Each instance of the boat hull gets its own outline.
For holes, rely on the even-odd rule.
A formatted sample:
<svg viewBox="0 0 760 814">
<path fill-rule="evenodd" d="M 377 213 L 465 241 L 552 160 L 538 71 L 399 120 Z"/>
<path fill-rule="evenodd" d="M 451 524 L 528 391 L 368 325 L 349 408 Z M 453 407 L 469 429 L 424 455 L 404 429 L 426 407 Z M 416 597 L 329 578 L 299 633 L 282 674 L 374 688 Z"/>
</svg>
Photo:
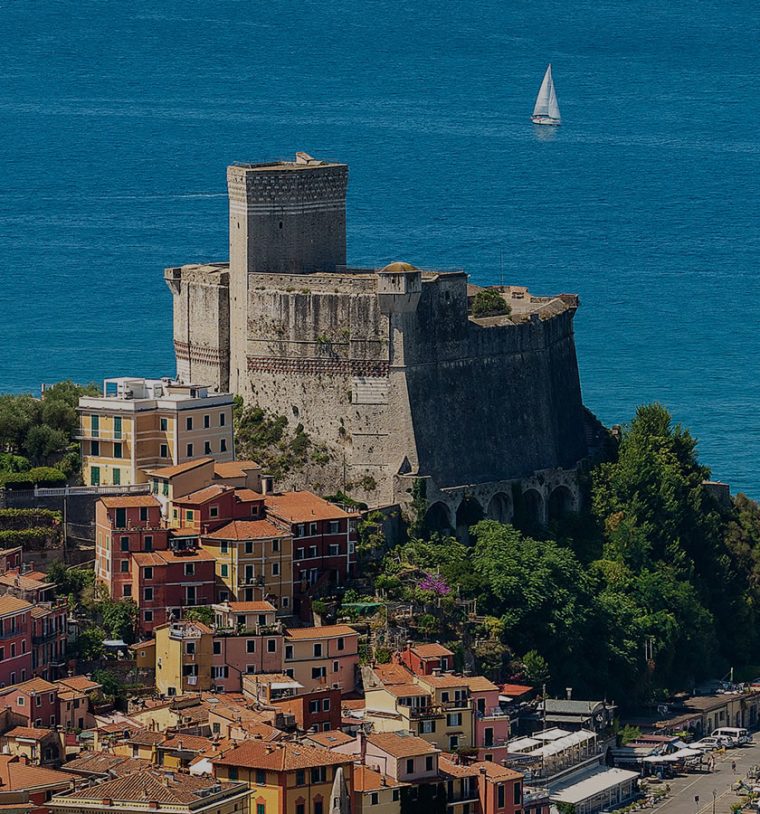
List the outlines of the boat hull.
<svg viewBox="0 0 760 814">
<path fill-rule="evenodd" d="M 548 116 L 536 115 L 531 116 L 531 120 L 534 124 L 538 125 L 559 126 L 561 124 L 560 120 Z"/>
</svg>

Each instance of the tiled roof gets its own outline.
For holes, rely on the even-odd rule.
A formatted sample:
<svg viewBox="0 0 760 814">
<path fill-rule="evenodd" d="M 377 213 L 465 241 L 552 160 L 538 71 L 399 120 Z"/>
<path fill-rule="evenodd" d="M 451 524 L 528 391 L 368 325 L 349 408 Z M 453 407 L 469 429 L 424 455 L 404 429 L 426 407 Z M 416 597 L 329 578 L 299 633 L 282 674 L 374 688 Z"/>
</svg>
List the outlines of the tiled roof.
<svg viewBox="0 0 760 814">
<path fill-rule="evenodd" d="M 43 618 L 53 613 L 53 608 L 44 604 L 36 604 L 31 610 L 31 617 L 36 619 Z"/>
<path fill-rule="evenodd" d="M 64 685 L 69 688 L 76 691 L 85 692 L 99 688 L 101 685 L 83 675 L 77 675 L 57 680 L 56 683 Z"/>
<path fill-rule="evenodd" d="M 450 674 L 444 674 L 440 675 L 431 675 L 419 676 L 419 681 L 423 682 L 429 686 L 439 689 L 467 687 L 467 679 L 462 676 L 457 676 Z"/>
<path fill-rule="evenodd" d="M 182 734 L 178 734 L 169 738 L 159 745 L 159 749 L 182 750 L 201 752 L 210 750 L 213 745 L 212 739 L 200 736 Z"/>
<path fill-rule="evenodd" d="M 435 746 L 416 736 L 397 732 L 379 732 L 368 735 L 367 739 L 369 743 L 396 758 L 404 758 L 440 752 Z"/>
<path fill-rule="evenodd" d="M 501 692 L 507 696 L 518 697 L 522 695 L 533 691 L 535 689 L 531 686 L 518 684 L 506 683 L 501 686 Z"/>
<path fill-rule="evenodd" d="M 324 749 L 291 742 L 263 743 L 259 741 L 249 740 L 227 753 L 221 758 L 213 762 L 217 765 L 223 765 L 277 771 L 287 771 L 317 767 L 353 763 L 353 757 L 349 755 L 339 755 Z"/>
<path fill-rule="evenodd" d="M 63 787 L 70 785 L 73 781 L 71 775 L 55 770 L 24 763 L 17 756 L 5 755 L 0 755 L 0 784 L 5 792 L 10 791 L 24 790 L 31 791 L 35 789 Z"/>
<path fill-rule="evenodd" d="M 295 523 L 345 518 L 355 516 L 349 514 L 338 506 L 308 491 L 297 491 L 266 496 L 265 503 L 268 510 L 278 517 L 291 523 Z"/>
<path fill-rule="evenodd" d="M 225 478 L 244 477 L 249 470 L 260 469 L 259 464 L 253 461 L 246 460 L 244 461 L 233 461 L 229 462 L 215 463 L 214 468 L 214 473 L 216 477 Z"/>
<path fill-rule="evenodd" d="M 499 687 L 484 676 L 466 676 L 465 680 L 471 692 L 477 692 L 498 691 Z"/>
<path fill-rule="evenodd" d="M 411 682 L 404 684 L 397 684 L 385 685 L 385 690 L 393 695 L 397 697 L 418 696 L 431 696 L 431 690 Z"/>
<path fill-rule="evenodd" d="M 232 487 L 221 484 L 212 484 L 201 489 L 178 498 L 174 498 L 173 502 L 179 504 L 202 504 L 232 490 Z"/>
<path fill-rule="evenodd" d="M 138 650 L 142 648 L 147 648 L 154 647 L 156 643 L 154 638 L 146 641 L 139 642 L 129 645 L 129 649 L 134 650 Z"/>
<path fill-rule="evenodd" d="M 12 587 L 17 587 L 26 590 L 36 590 L 48 588 L 55 583 L 47 582 L 34 578 L 27 574 L 19 574 L 18 572 L 10 571 L 0 576 L 0 584 L 6 585 Z"/>
<path fill-rule="evenodd" d="M 25 610 L 31 609 L 32 604 L 9 594 L 6 594 L 0 597 L 0 615 L 9 614 Z"/>
<path fill-rule="evenodd" d="M 382 683 L 387 685 L 396 684 L 406 684 L 412 682 L 412 674 L 407 668 L 400 664 L 392 663 L 375 665 L 372 669 L 376 676 Z"/>
<path fill-rule="evenodd" d="M 131 733 L 127 743 L 138 745 L 148 746 L 157 745 L 163 742 L 166 736 L 165 733 L 155 732 L 146 729 L 142 729 Z"/>
<path fill-rule="evenodd" d="M 401 783 L 387 775 L 383 775 L 379 772 L 369 767 L 362 765 L 358 765 L 354 767 L 352 784 L 355 791 L 360 792 L 367 792 L 376 791 L 386 788 L 399 788 L 408 784 Z"/>
<path fill-rule="evenodd" d="M 148 760 L 109 754 L 104 752 L 82 752 L 74 759 L 69 761 L 63 765 L 62 770 L 85 774 L 114 774 L 118 776 L 122 776 L 147 769 L 152 765 Z"/>
<path fill-rule="evenodd" d="M 215 558 L 207 551 L 203 549 L 195 549 L 192 554 L 170 551 L 138 552 L 132 553 L 132 558 L 138 567 L 153 566 L 161 566 L 178 563 L 191 563 L 201 561 L 214 561 Z"/>
<path fill-rule="evenodd" d="M 109 799 L 119 802 L 139 802 L 152 801 L 163 803 L 184 805 L 196 802 L 209 794 L 207 790 L 219 785 L 220 791 L 234 789 L 239 785 L 234 783 L 221 783 L 213 778 L 183 774 L 172 775 L 152 769 L 148 769 L 73 792 L 65 795 L 65 799 L 80 800 L 93 800 L 100 804 L 102 800 Z"/>
<path fill-rule="evenodd" d="M 274 612 L 276 609 L 269 601 L 230 601 L 226 603 L 222 603 L 217 607 L 236 613 L 243 613 L 256 612 L 260 613 L 269 612 Z"/>
<path fill-rule="evenodd" d="M 53 734 L 52 730 L 43 728 L 18 726 L 4 733 L 3 737 L 14 738 L 23 738 L 28 739 L 41 740 Z"/>
<path fill-rule="evenodd" d="M 240 502 L 253 502 L 263 500 L 263 495 L 248 488 L 237 488 L 235 491 L 235 498 Z"/>
<path fill-rule="evenodd" d="M 303 628 L 288 628 L 285 634 L 285 638 L 289 639 L 306 640 L 314 638 L 327 638 L 354 635 L 358 636 L 358 632 L 353 628 L 346 625 L 337 625 L 320 626 Z"/>
<path fill-rule="evenodd" d="M 439 758 L 439 770 L 444 774 L 459 778 L 468 777 L 477 777 L 479 773 L 478 770 L 469 765 L 464 765 L 454 762 L 453 756 L 446 757 L 442 754 Z"/>
<path fill-rule="evenodd" d="M 362 698 L 363 699 L 343 699 L 341 703 L 342 709 L 351 710 L 361 710 L 365 709 L 366 705 L 366 701 Z"/>
<path fill-rule="evenodd" d="M 173 528 L 169 529 L 169 535 L 172 537 L 199 537 L 199 531 L 195 528 L 191 526 L 186 527 L 181 527 Z"/>
<path fill-rule="evenodd" d="M 33 678 L 26 681 L 1 689 L 0 694 L 6 694 L 11 691 L 22 691 L 26 693 L 58 692 L 59 688 L 56 684 L 53 684 L 41 678 Z"/>
<path fill-rule="evenodd" d="M 192 470 L 196 468 L 213 462 L 213 458 L 205 457 L 187 461 L 181 464 L 147 470 L 147 474 L 163 478 L 170 478 L 175 476 Z"/>
<path fill-rule="evenodd" d="M 100 500 L 106 508 L 124 508 L 147 507 L 160 507 L 160 502 L 152 495 L 124 495 L 126 496 L 101 497 Z"/>
<path fill-rule="evenodd" d="M 352 742 L 355 738 L 339 730 L 330 730 L 309 735 L 308 739 L 322 747 L 329 749 Z"/>
<path fill-rule="evenodd" d="M 453 652 L 438 643 L 429 643 L 427 644 L 422 644 L 412 645 L 411 650 L 417 655 L 422 658 L 436 658 L 444 656 L 453 657 Z"/>
<path fill-rule="evenodd" d="M 217 540 L 245 540 L 262 539 L 286 536 L 287 533 L 265 520 L 235 520 L 211 533 L 204 535 L 205 538 Z"/>
<path fill-rule="evenodd" d="M 482 761 L 471 764 L 471 767 L 484 774 L 491 779 L 501 781 L 511 779 L 521 779 L 523 774 L 503 766 L 491 761 Z"/>
</svg>

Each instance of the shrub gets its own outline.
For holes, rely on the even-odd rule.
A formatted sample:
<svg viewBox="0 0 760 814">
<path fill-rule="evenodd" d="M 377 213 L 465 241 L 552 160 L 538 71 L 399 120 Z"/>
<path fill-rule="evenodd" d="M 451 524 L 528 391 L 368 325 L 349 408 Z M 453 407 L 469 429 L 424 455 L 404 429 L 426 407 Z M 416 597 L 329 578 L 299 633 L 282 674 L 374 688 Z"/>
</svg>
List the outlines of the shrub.
<svg viewBox="0 0 760 814">
<path fill-rule="evenodd" d="M 30 489 L 35 486 L 56 487 L 64 486 L 67 480 L 66 475 L 59 469 L 52 467 L 35 467 L 26 471 L 20 472 L 0 473 L 0 486 L 9 489 Z"/>
<path fill-rule="evenodd" d="M 476 293 L 473 299 L 472 310 L 472 315 L 477 318 L 502 315 L 508 315 L 511 311 L 510 307 L 498 291 L 494 289 L 485 288 Z"/>
</svg>

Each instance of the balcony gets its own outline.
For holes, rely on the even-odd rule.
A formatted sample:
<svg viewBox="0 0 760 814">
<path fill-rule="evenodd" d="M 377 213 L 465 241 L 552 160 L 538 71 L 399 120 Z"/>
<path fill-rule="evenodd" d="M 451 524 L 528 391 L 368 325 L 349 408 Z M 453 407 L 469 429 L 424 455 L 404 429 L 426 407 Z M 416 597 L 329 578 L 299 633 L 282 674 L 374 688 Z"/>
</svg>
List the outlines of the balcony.
<svg viewBox="0 0 760 814">
<path fill-rule="evenodd" d="M 15 628 L 10 630 L 4 630 L 0 631 L 0 640 L 4 640 L 12 638 L 21 635 L 25 632 L 19 628 Z"/>
<path fill-rule="evenodd" d="M 399 707 L 400 711 L 406 710 L 408 712 L 409 718 L 414 720 L 430 718 L 443 718 L 445 714 L 443 710 L 440 706 L 432 706 L 414 707 Z"/>
<path fill-rule="evenodd" d="M 478 720 L 493 719 L 510 719 L 509 713 L 500 707 L 496 707 L 486 708 L 484 711 L 476 710 L 476 716 Z"/>
<path fill-rule="evenodd" d="M 523 806 L 527 806 L 542 801 L 548 801 L 549 795 L 549 789 L 541 787 L 524 787 L 523 792 Z"/>
<path fill-rule="evenodd" d="M 53 630 L 42 634 L 37 636 L 32 636 L 32 645 L 39 645 L 54 641 L 58 636 L 63 634 L 57 631 Z"/>
</svg>

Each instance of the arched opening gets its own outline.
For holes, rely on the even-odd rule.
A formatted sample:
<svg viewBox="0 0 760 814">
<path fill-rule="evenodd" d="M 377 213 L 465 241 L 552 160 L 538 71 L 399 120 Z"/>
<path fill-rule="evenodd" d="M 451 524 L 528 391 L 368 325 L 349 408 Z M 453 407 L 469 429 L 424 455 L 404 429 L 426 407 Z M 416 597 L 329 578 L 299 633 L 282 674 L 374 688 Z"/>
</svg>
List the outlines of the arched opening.
<svg viewBox="0 0 760 814">
<path fill-rule="evenodd" d="M 462 542 L 468 543 L 470 540 L 469 528 L 484 519 L 483 509 L 478 501 L 472 497 L 465 497 L 460 504 L 456 513 L 456 537 Z"/>
<path fill-rule="evenodd" d="M 488 505 L 487 514 L 487 518 L 503 523 L 511 523 L 513 513 L 511 497 L 503 493 L 496 493 L 491 499 Z"/>
<path fill-rule="evenodd" d="M 443 502 L 435 502 L 427 509 L 424 522 L 425 530 L 429 533 L 451 534 L 452 530 L 452 525 L 448 507 Z"/>
<path fill-rule="evenodd" d="M 525 517 L 528 524 L 535 525 L 542 525 L 544 521 L 543 510 L 543 506 L 544 502 L 543 497 L 538 490 L 530 488 L 523 493 L 522 498 L 524 507 Z"/>
<path fill-rule="evenodd" d="M 552 491 L 549 498 L 548 511 L 550 520 L 558 520 L 566 517 L 575 511 L 575 502 L 574 497 L 570 489 L 564 485 L 560 485 Z"/>
</svg>

